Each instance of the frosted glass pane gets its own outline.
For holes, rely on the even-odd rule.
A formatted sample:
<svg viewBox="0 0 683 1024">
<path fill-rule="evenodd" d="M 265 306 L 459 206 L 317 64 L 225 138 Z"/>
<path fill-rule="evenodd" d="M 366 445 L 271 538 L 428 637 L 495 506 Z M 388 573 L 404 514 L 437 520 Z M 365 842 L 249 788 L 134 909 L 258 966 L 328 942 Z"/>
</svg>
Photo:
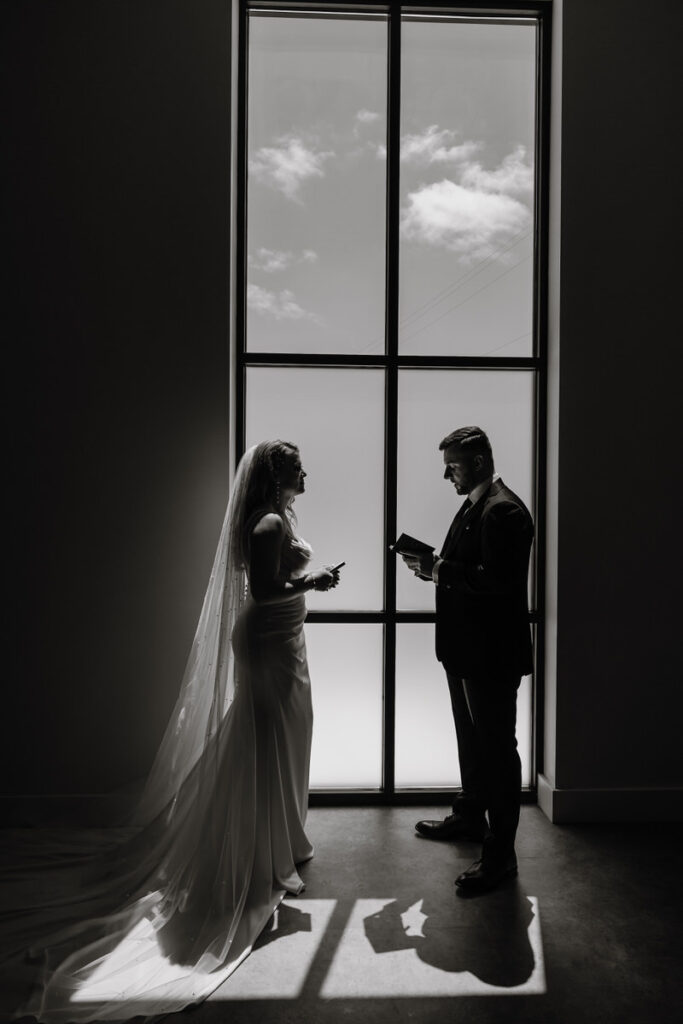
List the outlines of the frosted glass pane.
<svg viewBox="0 0 683 1024">
<path fill-rule="evenodd" d="M 527 505 L 533 513 L 534 447 L 534 373 L 522 371 L 406 370 L 399 373 L 398 530 L 422 539 L 440 549 L 453 517 L 463 500 L 444 476 L 443 453 L 437 449 L 443 437 L 460 426 L 476 424 L 486 431 L 492 444 L 496 470 L 505 482 Z M 397 606 L 403 610 L 434 610 L 434 586 L 417 579 L 399 559 L 397 570 Z"/>
<path fill-rule="evenodd" d="M 311 788 L 380 789 L 382 776 L 383 696 L 382 669 L 383 663 L 382 626 L 373 624 L 309 623 L 305 626 L 313 698 L 314 720 L 311 778 Z"/>
<path fill-rule="evenodd" d="M 460 784 L 456 738 L 446 676 L 434 653 L 434 624 L 400 622 L 397 626 L 396 684 L 395 783 L 398 788 L 425 787 L 453 787 Z"/>
<path fill-rule="evenodd" d="M 247 372 L 246 406 L 247 410 L 246 445 L 277 437 L 298 445 L 307 474 L 305 493 L 297 498 L 295 506 L 300 534 L 314 547 L 313 565 L 332 564 L 346 560 L 339 587 L 327 593 L 307 593 L 308 608 L 322 610 L 379 610 L 383 603 L 383 554 L 384 371 L 373 369 L 335 369 L 251 367 Z"/>
<path fill-rule="evenodd" d="M 446 674 L 434 654 L 434 628 L 432 624 L 416 623 L 400 623 L 397 628 L 396 677 L 396 720 L 395 779 L 397 788 L 454 788 L 460 785 L 457 744 Z M 523 679 L 518 693 L 517 714 L 517 739 L 522 768 L 522 785 L 529 786 L 531 778 L 531 739 L 532 689 L 530 676 Z"/>
<path fill-rule="evenodd" d="M 247 345 L 250 351 L 374 353 L 384 351 L 385 253 L 385 181 L 387 20 L 285 17 L 257 14 L 250 17 L 249 34 Z"/>
<path fill-rule="evenodd" d="M 533 244 L 536 28 L 532 21 L 515 25 L 468 23 L 443 19 L 424 21 L 410 17 L 402 22 L 400 323 L 401 353 L 468 355 L 529 355 L 532 351 L 533 299 Z"/>
<path fill-rule="evenodd" d="M 522 771 L 522 786 L 530 786 L 532 782 L 531 773 L 533 745 L 533 701 L 532 697 L 533 685 L 532 676 L 523 677 L 517 696 L 517 719 L 516 732 Z"/>
</svg>

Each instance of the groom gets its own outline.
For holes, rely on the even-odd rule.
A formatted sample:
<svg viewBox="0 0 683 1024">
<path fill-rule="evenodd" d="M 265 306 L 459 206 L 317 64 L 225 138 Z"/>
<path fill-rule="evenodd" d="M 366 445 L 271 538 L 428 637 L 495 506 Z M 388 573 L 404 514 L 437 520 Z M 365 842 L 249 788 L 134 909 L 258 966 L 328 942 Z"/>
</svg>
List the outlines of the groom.
<svg viewBox="0 0 683 1024">
<path fill-rule="evenodd" d="M 448 532 L 440 555 L 403 555 L 404 560 L 419 578 L 436 583 L 436 655 L 446 670 L 457 737 L 462 786 L 451 813 L 443 821 L 423 820 L 415 828 L 422 837 L 433 839 L 482 839 L 482 856 L 456 879 L 456 885 L 466 894 L 489 890 L 517 872 L 514 844 L 520 809 L 521 769 L 515 736 L 517 691 L 522 677 L 532 671 L 532 653 L 527 598 L 529 557 L 533 538 L 533 522 L 525 505 L 503 482 L 495 470 L 489 437 L 478 426 L 459 427 L 440 442 L 445 465 L 444 479 L 450 480 L 459 495 L 467 495 Z"/>
</svg>

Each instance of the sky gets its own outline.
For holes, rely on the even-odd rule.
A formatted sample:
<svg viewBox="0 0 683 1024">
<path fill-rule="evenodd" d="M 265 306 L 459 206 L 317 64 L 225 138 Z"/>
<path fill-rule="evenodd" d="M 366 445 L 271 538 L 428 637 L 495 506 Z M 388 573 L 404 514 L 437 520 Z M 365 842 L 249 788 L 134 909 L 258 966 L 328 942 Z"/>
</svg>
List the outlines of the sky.
<svg viewBox="0 0 683 1024">
<path fill-rule="evenodd" d="M 384 347 L 387 23 L 384 19 L 259 16 L 250 17 L 249 40 L 248 190 L 248 347 L 255 351 L 378 353 Z M 531 24 L 486 24 L 445 20 L 405 19 L 402 27 L 400 274 L 400 351 L 428 355 L 531 354 L 535 27 Z"/>
</svg>

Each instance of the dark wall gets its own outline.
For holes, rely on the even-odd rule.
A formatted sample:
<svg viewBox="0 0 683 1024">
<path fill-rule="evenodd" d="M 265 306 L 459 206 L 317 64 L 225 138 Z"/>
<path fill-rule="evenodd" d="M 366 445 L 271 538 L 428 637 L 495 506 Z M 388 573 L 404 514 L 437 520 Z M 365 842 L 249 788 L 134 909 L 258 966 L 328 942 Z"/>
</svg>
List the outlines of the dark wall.
<svg viewBox="0 0 683 1024">
<path fill-rule="evenodd" d="M 4 673 L 2 786 L 6 794 L 96 792 L 123 785 L 146 771 L 176 695 L 219 533 L 227 489 L 228 371 L 229 5 L 222 0 L 61 0 L 57 3 L 23 0 L 2 4 L 0 32 L 9 122 L 3 141 L 4 246 L 10 258 L 3 350 L 7 367 L 9 486 L 3 503 L 11 523 L 3 531 L 8 584 L 10 673 Z"/>
<path fill-rule="evenodd" d="M 680 732 L 683 715 L 683 658 L 681 652 L 681 423 L 681 238 L 683 234 L 679 151 L 681 122 L 680 47 L 683 31 L 682 6 L 675 0 L 646 5 L 633 0 L 564 0 L 563 36 L 560 418 L 557 709 L 557 787 L 663 787 L 683 784 Z"/>
<path fill-rule="evenodd" d="M 4 92 L 10 101 L 2 167 L 9 328 L 3 332 L 8 412 L 4 547 L 8 602 L 2 727 L 2 786 L 8 794 L 106 791 L 145 773 L 173 702 L 196 621 L 224 507 L 227 483 L 229 67 L 229 6 L 226 0 L 20 0 L 0 5 Z M 678 0 L 563 0 L 561 334 L 556 782 L 561 787 L 680 786 L 680 723 L 683 717 L 679 575 L 680 238 L 677 76 L 681 18 Z"/>
</svg>

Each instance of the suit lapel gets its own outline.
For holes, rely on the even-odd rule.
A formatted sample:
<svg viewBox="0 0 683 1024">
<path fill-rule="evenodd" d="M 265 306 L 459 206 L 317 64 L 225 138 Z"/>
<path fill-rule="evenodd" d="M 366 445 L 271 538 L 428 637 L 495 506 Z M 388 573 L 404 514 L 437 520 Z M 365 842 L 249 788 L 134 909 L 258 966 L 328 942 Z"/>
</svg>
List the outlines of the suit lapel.
<svg viewBox="0 0 683 1024">
<path fill-rule="evenodd" d="M 477 521 L 482 515 L 486 500 L 492 495 L 496 495 L 504 485 L 500 477 L 493 482 L 474 505 L 465 508 L 465 503 L 461 506 L 452 523 L 441 550 L 440 557 L 444 557 L 455 545 L 466 526 L 470 526 Z"/>
</svg>

